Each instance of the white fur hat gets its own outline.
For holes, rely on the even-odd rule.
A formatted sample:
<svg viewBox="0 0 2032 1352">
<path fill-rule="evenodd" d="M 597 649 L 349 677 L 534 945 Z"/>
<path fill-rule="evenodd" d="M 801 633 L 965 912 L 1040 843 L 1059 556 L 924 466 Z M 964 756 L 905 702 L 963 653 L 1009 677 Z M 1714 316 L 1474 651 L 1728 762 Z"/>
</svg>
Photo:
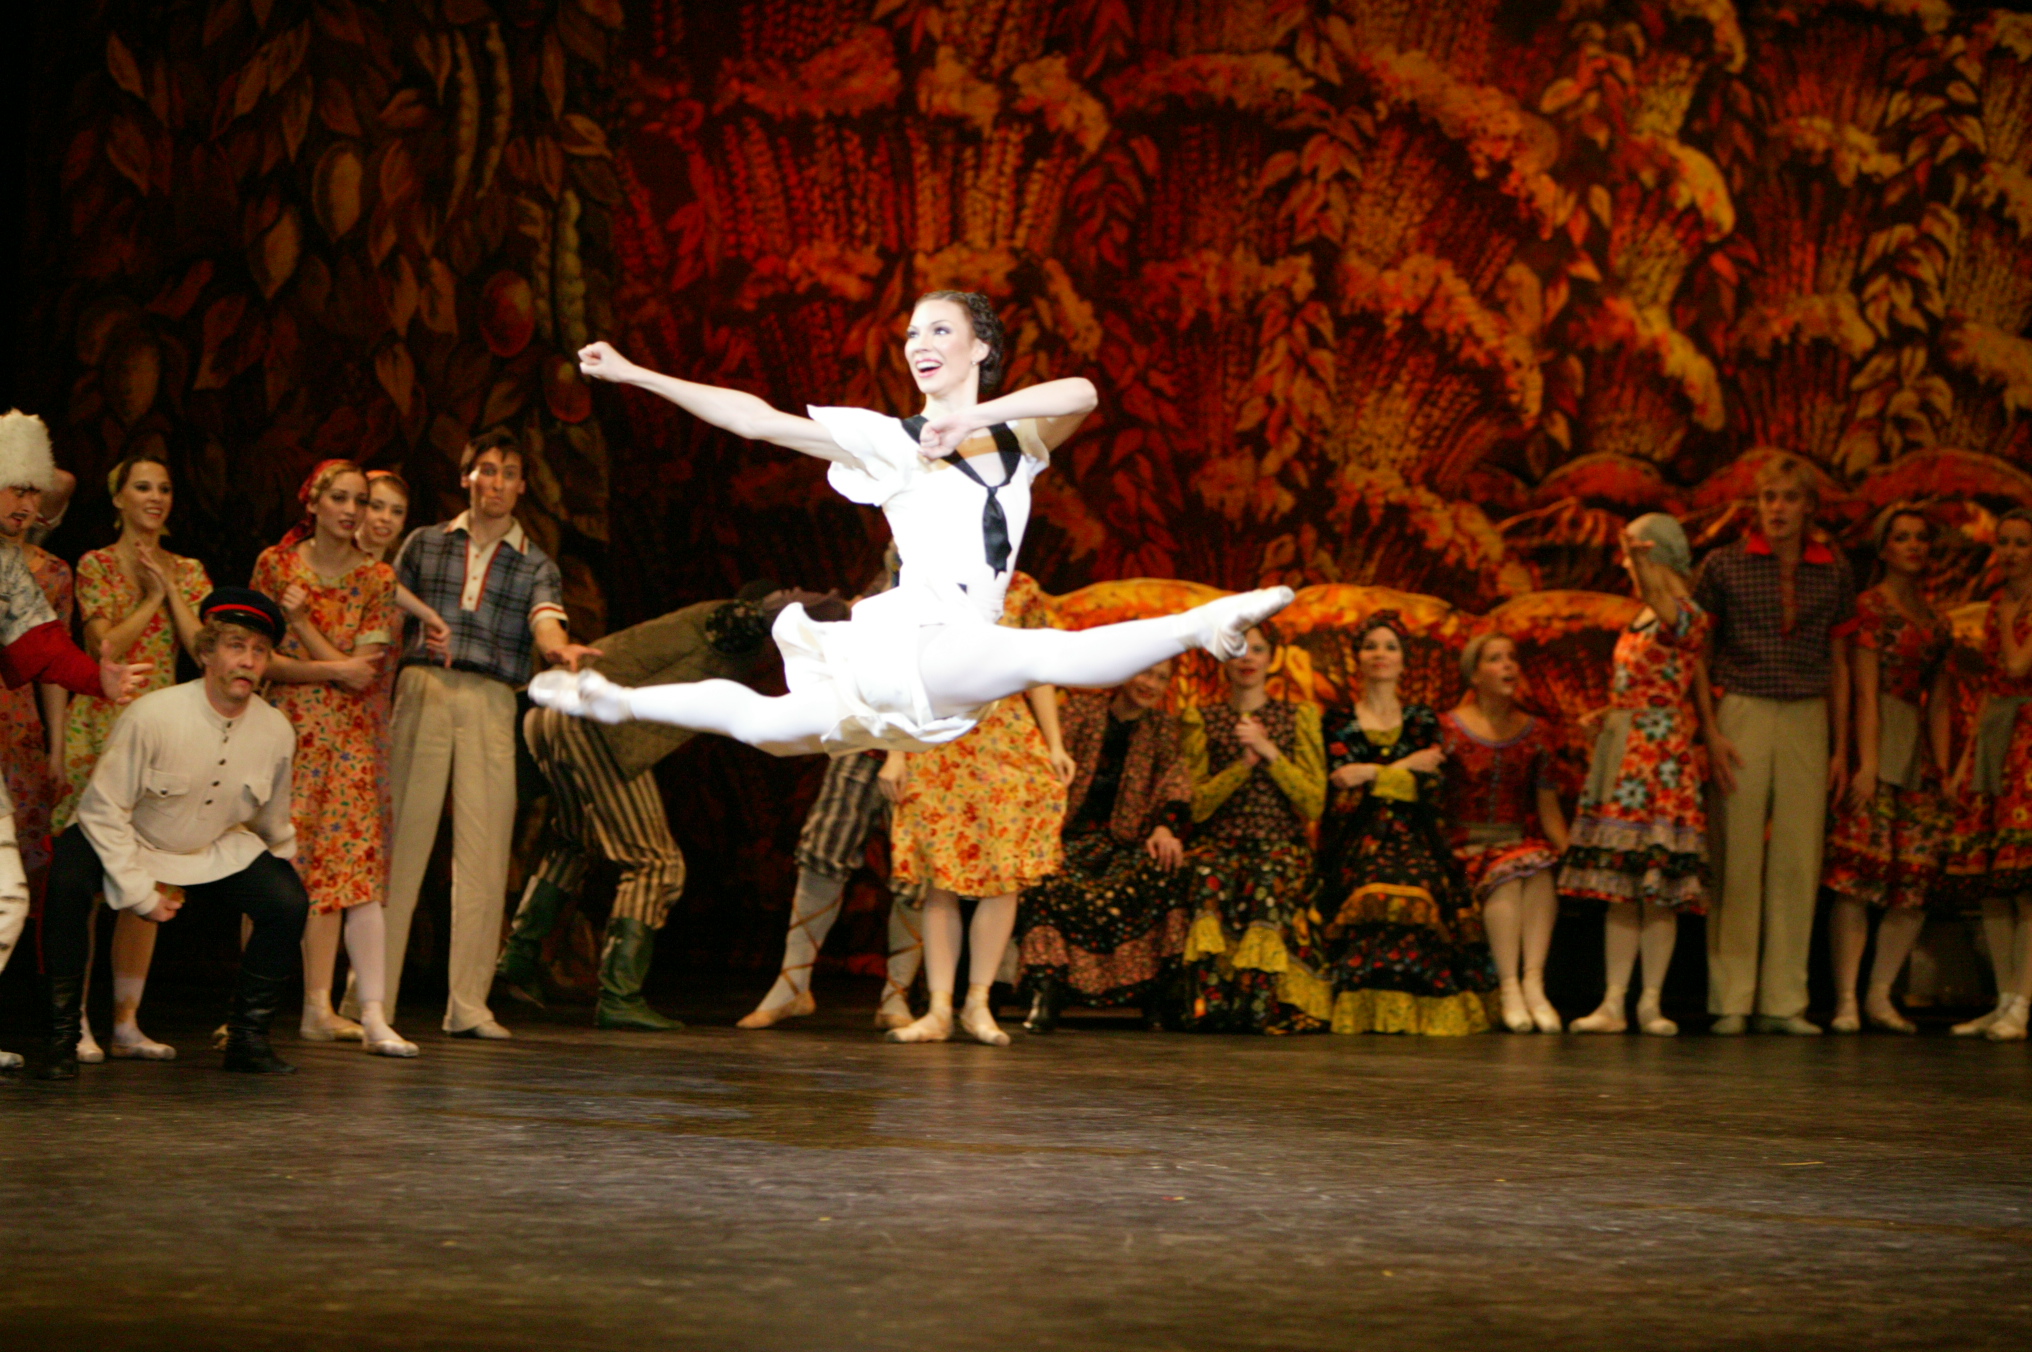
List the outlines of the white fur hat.
<svg viewBox="0 0 2032 1352">
<path fill-rule="evenodd" d="M 56 487 L 55 470 L 47 428 L 40 417 L 14 409 L 0 416 L 0 488 L 31 487 L 47 492 Z"/>
</svg>

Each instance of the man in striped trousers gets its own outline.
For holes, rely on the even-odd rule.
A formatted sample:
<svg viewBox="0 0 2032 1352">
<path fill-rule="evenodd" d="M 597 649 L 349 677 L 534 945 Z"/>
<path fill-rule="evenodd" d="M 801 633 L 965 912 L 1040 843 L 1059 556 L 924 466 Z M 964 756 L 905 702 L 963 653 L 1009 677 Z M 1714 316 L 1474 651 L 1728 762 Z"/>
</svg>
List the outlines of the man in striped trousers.
<svg viewBox="0 0 2032 1352">
<path fill-rule="evenodd" d="M 682 1026 L 651 1009 L 641 991 L 652 960 L 654 936 L 684 888 L 685 862 L 670 830 L 652 768 L 692 737 L 692 731 L 643 721 L 608 726 L 534 707 L 524 718 L 526 742 L 549 787 L 552 804 L 544 859 L 530 878 L 496 971 L 497 979 L 522 998 L 542 1003 L 541 946 L 582 884 L 595 853 L 618 864 L 622 876 L 603 938 L 596 1023 L 600 1028 L 663 1031 Z M 785 591 L 768 582 L 746 586 L 735 600 L 699 603 L 602 639 L 594 667 L 611 680 L 629 687 L 720 678 L 744 681 L 755 674 L 769 654 L 769 622 L 791 600 L 803 601 L 817 615 L 829 605 L 846 614 L 838 599 Z"/>
</svg>

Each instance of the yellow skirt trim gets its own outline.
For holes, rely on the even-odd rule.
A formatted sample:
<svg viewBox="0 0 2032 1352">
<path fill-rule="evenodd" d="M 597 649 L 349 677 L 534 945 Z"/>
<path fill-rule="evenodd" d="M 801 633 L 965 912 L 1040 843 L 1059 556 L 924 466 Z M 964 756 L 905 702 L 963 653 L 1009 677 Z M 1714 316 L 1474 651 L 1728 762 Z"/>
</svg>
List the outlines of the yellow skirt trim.
<svg viewBox="0 0 2032 1352">
<path fill-rule="evenodd" d="M 1335 1034 L 1394 1033 L 1430 1036 L 1461 1036 L 1488 1031 L 1492 1025 L 1486 998 L 1479 993 L 1465 992 L 1452 997 L 1423 997 L 1404 992 L 1381 990 L 1343 992 L 1333 1001 L 1331 1027 Z"/>
<path fill-rule="evenodd" d="M 1291 964 L 1278 978 L 1278 999 L 1322 1023 L 1328 1022 L 1334 1011 L 1334 995 L 1329 983 L 1296 964 Z"/>
<path fill-rule="evenodd" d="M 1217 914 L 1209 911 L 1200 913 L 1191 925 L 1183 953 L 1183 961 L 1192 962 L 1202 957 L 1224 954 L 1228 947 Z"/>
</svg>

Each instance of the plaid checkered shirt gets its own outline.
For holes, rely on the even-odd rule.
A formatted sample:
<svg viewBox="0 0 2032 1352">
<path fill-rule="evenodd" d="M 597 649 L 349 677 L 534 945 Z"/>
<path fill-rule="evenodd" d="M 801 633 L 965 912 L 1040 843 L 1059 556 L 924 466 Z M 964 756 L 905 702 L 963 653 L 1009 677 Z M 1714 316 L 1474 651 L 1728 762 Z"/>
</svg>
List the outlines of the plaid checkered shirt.
<svg viewBox="0 0 2032 1352">
<path fill-rule="evenodd" d="M 417 529 L 404 543 L 395 568 L 399 581 L 450 625 L 452 667 L 488 676 L 519 688 L 531 674 L 534 624 L 545 617 L 566 624 L 559 568 L 531 542 L 518 522 L 504 536 L 485 550 L 473 546 L 466 512 L 449 522 Z M 411 623 L 401 664 L 434 664 L 437 660 L 426 651 L 421 626 Z"/>
<path fill-rule="evenodd" d="M 1807 542 L 1795 578 L 1796 619 L 1790 630 L 1784 624 L 1779 561 L 1766 537 L 1755 531 L 1707 556 L 1694 591 L 1694 601 L 1716 618 L 1711 675 L 1715 685 L 1728 693 L 1786 702 L 1828 696 L 1832 687 L 1832 632 L 1852 617 L 1857 597 L 1848 561 L 1822 541 Z"/>
</svg>

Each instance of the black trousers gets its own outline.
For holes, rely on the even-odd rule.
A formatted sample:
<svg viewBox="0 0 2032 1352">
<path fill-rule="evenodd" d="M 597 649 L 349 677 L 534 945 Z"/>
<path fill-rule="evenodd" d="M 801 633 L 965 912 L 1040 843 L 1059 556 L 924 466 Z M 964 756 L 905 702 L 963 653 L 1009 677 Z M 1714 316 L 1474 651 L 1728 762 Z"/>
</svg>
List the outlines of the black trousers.
<svg viewBox="0 0 2032 1352">
<path fill-rule="evenodd" d="M 247 915 L 253 926 L 242 959 L 243 974 L 286 980 L 299 963 L 299 947 L 309 908 L 308 895 L 292 864 L 264 851 L 242 871 L 215 881 L 185 886 L 187 904 L 220 902 Z M 88 923 L 95 896 L 103 886 L 104 867 L 84 831 L 74 826 L 56 838 L 49 874 L 40 934 L 43 975 L 56 979 L 83 977 L 88 949 Z"/>
</svg>

